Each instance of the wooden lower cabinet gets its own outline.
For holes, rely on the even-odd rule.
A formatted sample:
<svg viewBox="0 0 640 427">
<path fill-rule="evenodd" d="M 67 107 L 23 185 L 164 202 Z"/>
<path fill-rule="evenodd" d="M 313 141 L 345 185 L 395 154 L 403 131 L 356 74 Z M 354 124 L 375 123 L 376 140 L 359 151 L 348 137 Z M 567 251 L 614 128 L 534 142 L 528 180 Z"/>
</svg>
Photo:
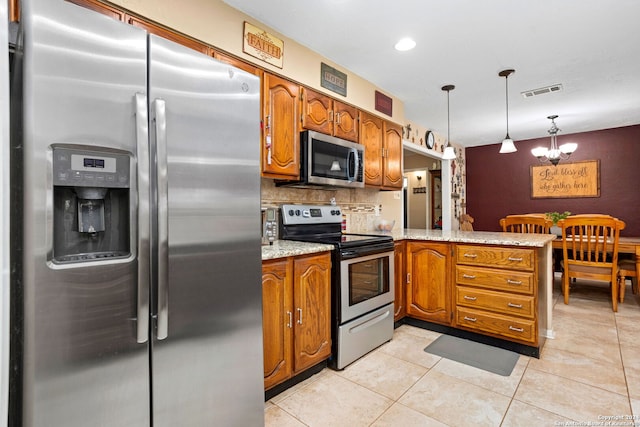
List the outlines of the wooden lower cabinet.
<svg viewBox="0 0 640 427">
<path fill-rule="evenodd" d="M 456 301 L 456 327 L 530 345 L 538 346 L 537 291 L 538 287 L 537 258 L 535 249 L 492 246 L 456 245 L 456 283 L 455 287 Z"/>
<path fill-rule="evenodd" d="M 268 389 L 315 365 L 331 355 L 331 325 L 330 321 L 331 305 L 331 262 L 330 253 L 326 253 L 264 261 L 262 269 L 264 366 L 264 387 Z"/>
<path fill-rule="evenodd" d="M 421 242 L 411 241 L 406 244 L 406 312 L 408 316 L 427 321 L 449 325 L 452 321 L 452 301 L 450 280 L 452 260 L 451 245 L 447 243 Z"/>
<path fill-rule="evenodd" d="M 395 290 L 394 307 L 394 321 L 398 321 L 406 316 L 406 284 L 405 277 L 406 279 L 405 266 L 405 246 L 404 242 L 396 242 L 394 245 L 394 286 Z"/>
</svg>

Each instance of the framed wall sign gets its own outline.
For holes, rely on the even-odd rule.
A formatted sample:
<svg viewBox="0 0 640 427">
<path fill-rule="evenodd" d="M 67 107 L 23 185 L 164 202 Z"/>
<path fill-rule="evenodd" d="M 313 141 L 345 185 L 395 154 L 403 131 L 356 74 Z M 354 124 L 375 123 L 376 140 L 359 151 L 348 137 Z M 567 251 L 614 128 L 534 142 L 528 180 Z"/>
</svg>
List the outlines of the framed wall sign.
<svg viewBox="0 0 640 427">
<path fill-rule="evenodd" d="M 321 63 L 321 80 L 320 82 L 321 86 L 341 95 L 346 97 L 347 93 L 347 75 L 344 73 L 324 63 Z"/>
<path fill-rule="evenodd" d="M 556 166 L 549 164 L 531 166 L 531 198 L 566 198 L 589 197 L 600 197 L 600 176 L 599 172 L 600 164 L 599 160 L 586 161 L 569 163 L 560 163 Z"/>
<path fill-rule="evenodd" d="M 244 23 L 243 46 L 243 52 L 255 57 L 261 60 L 279 68 L 283 68 L 283 58 L 284 42 L 280 39 L 253 25 L 245 21 Z"/>
<path fill-rule="evenodd" d="M 393 100 L 389 97 L 376 90 L 375 93 L 375 109 L 389 116 L 392 116 L 392 108 Z"/>
</svg>

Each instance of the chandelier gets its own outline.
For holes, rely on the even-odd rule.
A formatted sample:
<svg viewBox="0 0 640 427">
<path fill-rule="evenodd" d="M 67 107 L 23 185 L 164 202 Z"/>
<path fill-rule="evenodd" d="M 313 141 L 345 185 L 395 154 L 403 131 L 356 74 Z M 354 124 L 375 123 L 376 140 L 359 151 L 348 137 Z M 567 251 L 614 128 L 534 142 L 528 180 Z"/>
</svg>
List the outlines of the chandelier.
<svg viewBox="0 0 640 427">
<path fill-rule="evenodd" d="M 566 143 L 560 146 L 557 143 L 557 133 L 561 130 L 556 126 L 555 119 L 559 116 L 555 115 L 550 116 L 546 117 L 551 120 L 551 128 L 547 131 L 551 135 L 551 139 L 549 148 L 541 147 L 537 147 L 531 150 L 533 155 L 542 163 L 548 161 L 555 166 L 562 160 L 566 160 L 577 148 L 577 143 Z"/>
</svg>

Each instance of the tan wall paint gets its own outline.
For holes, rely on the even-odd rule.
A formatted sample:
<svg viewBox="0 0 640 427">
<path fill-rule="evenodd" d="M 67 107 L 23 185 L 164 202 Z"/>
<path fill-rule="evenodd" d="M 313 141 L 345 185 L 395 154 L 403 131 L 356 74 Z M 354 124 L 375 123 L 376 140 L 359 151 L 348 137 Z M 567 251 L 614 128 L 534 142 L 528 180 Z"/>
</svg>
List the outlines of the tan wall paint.
<svg viewBox="0 0 640 427">
<path fill-rule="evenodd" d="M 371 113 L 400 124 L 404 124 L 404 106 L 401 100 L 379 88 L 362 78 L 325 58 L 263 24 L 229 6 L 220 0 L 112 0 L 113 3 L 156 22 L 209 44 L 268 70 L 281 75 L 356 106 Z M 242 46 L 244 20 L 284 40 L 283 69 L 278 68 L 243 53 Z M 320 73 L 321 61 L 347 74 L 347 98 L 320 87 Z M 393 98 L 393 116 L 389 117 L 375 110 L 375 89 Z"/>
</svg>

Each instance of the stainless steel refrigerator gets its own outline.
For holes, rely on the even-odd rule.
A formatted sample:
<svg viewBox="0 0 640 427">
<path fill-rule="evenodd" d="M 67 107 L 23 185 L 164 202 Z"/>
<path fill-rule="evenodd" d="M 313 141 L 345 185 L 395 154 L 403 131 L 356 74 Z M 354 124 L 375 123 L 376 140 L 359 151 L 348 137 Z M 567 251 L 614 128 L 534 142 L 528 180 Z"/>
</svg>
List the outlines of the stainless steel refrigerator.
<svg viewBox="0 0 640 427">
<path fill-rule="evenodd" d="M 12 362 L 11 425 L 33 426 L 250 426 L 263 424 L 264 404 L 262 362 L 259 142 L 259 78 L 121 22 L 61 0 L 24 0 L 12 94 L 12 204 L 12 251 L 14 300 Z"/>
</svg>

